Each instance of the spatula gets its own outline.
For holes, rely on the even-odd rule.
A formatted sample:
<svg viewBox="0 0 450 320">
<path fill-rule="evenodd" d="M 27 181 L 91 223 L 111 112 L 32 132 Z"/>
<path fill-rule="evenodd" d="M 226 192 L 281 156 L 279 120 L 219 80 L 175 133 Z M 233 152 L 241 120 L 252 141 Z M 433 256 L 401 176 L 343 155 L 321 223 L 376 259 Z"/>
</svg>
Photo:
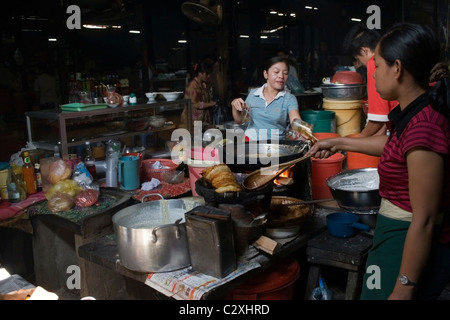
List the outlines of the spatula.
<svg viewBox="0 0 450 320">
<path fill-rule="evenodd" d="M 285 171 L 296 164 L 307 159 L 311 156 L 309 155 L 305 156 L 281 164 L 268 167 L 264 167 L 257 170 L 251 173 L 245 178 L 243 182 L 243 186 L 246 191 L 255 191 L 260 189 L 270 183 Z"/>
</svg>

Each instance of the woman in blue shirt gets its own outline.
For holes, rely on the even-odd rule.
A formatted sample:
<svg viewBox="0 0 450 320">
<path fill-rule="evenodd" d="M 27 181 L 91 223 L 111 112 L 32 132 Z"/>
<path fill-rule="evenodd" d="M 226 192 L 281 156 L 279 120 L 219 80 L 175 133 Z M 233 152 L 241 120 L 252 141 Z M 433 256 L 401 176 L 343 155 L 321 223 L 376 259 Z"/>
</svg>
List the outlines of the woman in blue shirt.
<svg viewBox="0 0 450 320">
<path fill-rule="evenodd" d="M 231 104 L 233 117 L 236 123 L 239 124 L 244 123 L 247 112 L 249 112 L 251 120 L 245 132 L 246 140 L 281 140 L 285 139 L 286 127 L 296 119 L 301 119 L 298 108 L 298 103 L 296 97 L 292 94 L 284 89 L 288 78 L 289 70 L 288 62 L 282 58 L 277 56 L 268 60 L 267 64 L 263 70 L 263 76 L 267 80 L 264 85 L 256 89 L 251 90 L 245 101 L 241 98 L 234 99 Z"/>
</svg>

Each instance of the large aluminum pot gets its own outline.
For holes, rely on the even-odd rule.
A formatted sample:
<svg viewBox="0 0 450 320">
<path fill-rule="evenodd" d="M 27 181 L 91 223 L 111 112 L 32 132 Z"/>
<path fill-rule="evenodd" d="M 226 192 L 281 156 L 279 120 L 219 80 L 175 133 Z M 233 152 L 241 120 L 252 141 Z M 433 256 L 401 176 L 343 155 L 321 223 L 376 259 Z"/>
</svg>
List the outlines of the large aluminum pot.
<svg viewBox="0 0 450 320">
<path fill-rule="evenodd" d="M 118 248 L 120 263 L 125 267 L 131 270 L 141 272 L 167 272 L 190 266 L 190 260 L 185 219 L 185 213 L 205 203 L 199 198 L 185 198 L 165 200 L 160 194 L 151 194 L 142 198 L 142 203 L 130 206 L 119 211 L 112 217 Z M 159 195 L 163 199 L 145 202 L 146 197 Z"/>
</svg>

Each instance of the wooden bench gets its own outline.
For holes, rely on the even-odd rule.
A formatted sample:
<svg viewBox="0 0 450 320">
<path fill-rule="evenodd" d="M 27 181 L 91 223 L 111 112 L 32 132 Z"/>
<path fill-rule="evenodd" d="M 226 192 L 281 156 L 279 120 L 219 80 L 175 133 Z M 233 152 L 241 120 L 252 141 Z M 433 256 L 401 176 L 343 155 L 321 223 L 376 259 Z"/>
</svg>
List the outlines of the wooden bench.
<svg viewBox="0 0 450 320">
<path fill-rule="evenodd" d="M 372 244 L 372 239 L 371 235 L 365 233 L 361 233 L 349 238 L 338 238 L 330 235 L 325 231 L 308 241 L 306 252 L 308 261 L 310 263 L 305 295 L 305 299 L 310 299 L 313 289 L 318 286 L 318 282 L 321 271 L 321 266 L 329 266 L 348 270 L 347 280 L 345 294 L 345 300 L 357 300 L 359 296 L 368 252 Z"/>
</svg>

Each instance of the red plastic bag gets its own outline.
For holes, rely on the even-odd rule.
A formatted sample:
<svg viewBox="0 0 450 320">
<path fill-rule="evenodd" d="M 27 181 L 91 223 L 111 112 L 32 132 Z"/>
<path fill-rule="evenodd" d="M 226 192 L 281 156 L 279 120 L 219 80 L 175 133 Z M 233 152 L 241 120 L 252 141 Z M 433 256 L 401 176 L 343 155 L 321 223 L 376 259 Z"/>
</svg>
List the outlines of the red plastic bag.
<svg viewBox="0 0 450 320">
<path fill-rule="evenodd" d="M 79 207 L 89 207 L 93 205 L 98 201 L 99 195 L 99 191 L 94 189 L 85 189 L 75 197 L 75 205 Z"/>
</svg>

